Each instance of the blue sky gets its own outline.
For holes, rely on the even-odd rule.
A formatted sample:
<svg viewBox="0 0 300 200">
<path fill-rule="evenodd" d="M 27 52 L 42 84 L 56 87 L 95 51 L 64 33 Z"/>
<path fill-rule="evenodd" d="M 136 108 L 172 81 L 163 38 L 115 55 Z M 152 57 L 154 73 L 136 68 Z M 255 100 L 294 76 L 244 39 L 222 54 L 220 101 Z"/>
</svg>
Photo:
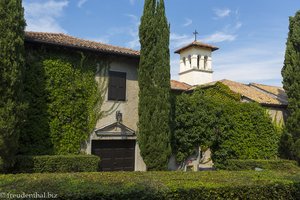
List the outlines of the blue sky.
<svg viewBox="0 0 300 200">
<path fill-rule="evenodd" d="M 172 53 L 179 47 L 193 41 L 193 32 L 196 28 L 199 33 L 198 39 L 203 42 L 219 46 L 219 50 L 214 52 L 213 57 L 214 80 L 227 79 L 246 83 L 253 82 L 281 86 L 281 69 L 283 64 L 286 40 L 288 32 L 289 16 L 293 16 L 297 10 L 300 10 L 300 0 L 253 0 L 249 1 L 231 0 L 165 0 L 167 17 L 171 25 L 171 39 L 170 43 L 171 57 L 171 73 L 172 79 L 178 79 L 179 65 L 179 56 Z M 23 0 L 27 25 L 26 30 L 46 32 L 62 32 L 77 37 L 135 49 L 139 50 L 138 28 L 143 9 L 144 0 L 27 0 Z"/>
</svg>

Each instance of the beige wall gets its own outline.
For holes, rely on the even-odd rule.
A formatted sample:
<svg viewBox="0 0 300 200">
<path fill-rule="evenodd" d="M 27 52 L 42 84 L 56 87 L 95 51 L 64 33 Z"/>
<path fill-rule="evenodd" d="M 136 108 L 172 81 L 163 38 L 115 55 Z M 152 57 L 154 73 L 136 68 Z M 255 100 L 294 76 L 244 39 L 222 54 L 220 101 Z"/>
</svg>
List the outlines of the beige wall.
<svg viewBox="0 0 300 200">
<path fill-rule="evenodd" d="M 275 121 L 277 124 L 282 125 L 284 124 L 287 114 L 287 109 L 283 108 L 270 107 L 266 107 L 267 111 L 271 117 L 273 121 Z"/>
<path fill-rule="evenodd" d="M 112 107 L 114 108 L 109 114 L 102 118 L 98 121 L 95 128 L 96 130 L 116 122 L 116 111 L 120 111 L 122 114 L 122 124 L 136 132 L 137 131 L 138 113 L 138 95 L 139 91 L 137 74 L 138 72 L 138 59 L 132 60 L 134 59 L 115 57 L 110 65 L 110 71 L 125 72 L 126 74 L 126 100 L 119 102 L 108 100 L 107 93 L 106 91 L 105 98 L 101 110 L 106 111 L 110 110 Z M 92 150 L 91 145 L 93 140 L 136 140 L 137 136 L 122 136 L 118 135 L 114 136 L 103 136 L 99 137 L 94 131 L 88 140 L 85 144 L 83 149 L 87 154 L 91 154 Z M 135 151 L 135 171 L 146 171 L 146 166 L 141 156 L 139 147 L 138 142 L 136 142 Z"/>
<path fill-rule="evenodd" d="M 117 58 L 112 61 L 110 68 L 110 71 L 125 72 L 126 74 L 126 101 L 117 102 L 115 101 L 109 101 L 107 97 L 107 92 L 101 109 L 105 111 L 109 109 L 113 106 L 115 106 L 114 112 L 107 116 L 99 120 L 95 128 L 100 128 L 104 126 L 108 125 L 116 121 L 115 115 L 115 111 L 119 110 L 123 114 L 123 119 L 122 123 L 126 126 L 136 131 L 137 130 L 138 114 L 138 91 L 139 91 L 138 87 L 137 72 L 138 62 L 136 61 L 124 58 Z"/>
</svg>

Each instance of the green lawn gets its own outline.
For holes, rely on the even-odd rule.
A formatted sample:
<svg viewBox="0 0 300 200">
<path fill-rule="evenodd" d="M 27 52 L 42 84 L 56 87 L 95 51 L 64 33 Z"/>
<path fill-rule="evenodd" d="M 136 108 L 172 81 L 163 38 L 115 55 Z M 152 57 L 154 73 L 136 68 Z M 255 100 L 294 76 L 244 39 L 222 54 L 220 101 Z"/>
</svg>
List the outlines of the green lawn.
<svg viewBox="0 0 300 200">
<path fill-rule="evenodd" d="M 195 172 L 113 172 L 104 173 L 99 172 L 79 173 L 57 173 L 32 174 L 0 175 L 0 192 L 11 193 L 37 193 L 50 192 L 55 194 L 62 199 L 187 199 L 284 199 L 300 199 L 300 169 L 295 169 L 276 171 L 217 171 Z"/>
</svg>

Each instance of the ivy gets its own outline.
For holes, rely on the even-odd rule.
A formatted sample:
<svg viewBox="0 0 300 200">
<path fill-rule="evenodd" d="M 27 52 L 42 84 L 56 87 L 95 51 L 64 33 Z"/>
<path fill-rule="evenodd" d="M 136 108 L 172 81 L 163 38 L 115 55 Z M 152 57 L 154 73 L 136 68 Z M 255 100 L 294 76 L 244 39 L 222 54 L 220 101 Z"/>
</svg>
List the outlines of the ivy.
<svg viewBox="0 0 300 200">
<path fill-rule="evenodd" d="M 46 81 L 46 90 L 48 94 L 48 110 L 49 118 L 50 136 L 54 147 L 54 151 L 56 154 L 77 153 L 80 149 L 81 142 L 87 139 L 90 129 L 91 123 L 89 114 L 91 111 L 88 105 L 89 101 L 93 104 L 93 100 L 90 100 L 93 96 L 97 94 L 97 88 L 94 82 L 94 75 L 89 73 L 85 74 L 81 73 L 80 69 L 74 69 L 71 64 L 60 60 L 46 60 L 42 63 L 45 69 Z"/>
<path fill-rule="evenodd" d="M 277 156 L 278 146 L 280 135 L 276 128 L 273 124 L 270 117 L 262 107 L 255 103 L 244 103 L 240 102 L 240 96 L 231 92 L 229 88 L 221 83 L 217 83 L 216 86 L 204 89 L 199 88 L 192 94 L 181 94 L 176 98 L 175 109 L 175 122 L 174 141 L 173 148 L 178 162 L 183 162 L 187 157 L 193 153 L 196 148 L 203 145 L 211 148 L 213 154 L 212 158 L 216 166 L 226 164 L 226 159 L 269 159 Z"/>
<path fill-rule="evenodd" d="M 108 59 L 86 52 L 83 54 L 82 52 L 68 51 L 54 47 L 42 46 L 37 49 L 33 46 L 27 46 L 26 60 L 25 87 L 25 99 L 29 106 L 25 123 L 20 140 L 20 154 L 38 155 L 53 154 L 76 154 L 80 153 L 81 144 L 85 141 L 93 130 L 98 120 L 105 115 L 105 111 L 101 111 L 101 107 L 107 87 L 107 79 L 103 78 L 109 68 L 109 63 Z"/>
</svg>

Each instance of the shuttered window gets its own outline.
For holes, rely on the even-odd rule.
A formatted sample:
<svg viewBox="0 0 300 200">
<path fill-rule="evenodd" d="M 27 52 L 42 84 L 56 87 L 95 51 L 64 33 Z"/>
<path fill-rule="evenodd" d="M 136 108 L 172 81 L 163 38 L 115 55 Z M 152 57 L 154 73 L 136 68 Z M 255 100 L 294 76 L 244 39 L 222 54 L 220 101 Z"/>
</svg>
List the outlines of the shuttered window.
<svg viewBox="0 0 300 200">
<path fill-rule="evenodd" d="M 110 71 L 109 74 L 108 94 L 108 100 L 123 101 L 127 100 L 126 99 L 126 73 L 120 72 Z"/>
</svg>

